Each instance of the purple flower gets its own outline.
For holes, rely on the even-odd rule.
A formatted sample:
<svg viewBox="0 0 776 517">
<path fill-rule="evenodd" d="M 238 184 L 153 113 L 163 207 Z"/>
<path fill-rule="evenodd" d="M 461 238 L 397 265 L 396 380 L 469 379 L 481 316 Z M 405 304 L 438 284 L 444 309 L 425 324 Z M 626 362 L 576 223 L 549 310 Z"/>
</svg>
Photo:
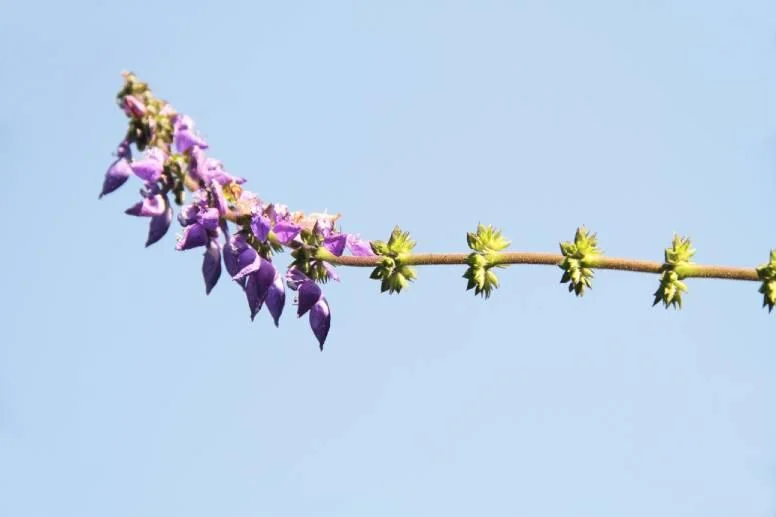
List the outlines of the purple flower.
<svg viewBox="0 0 776 517">
<path fill-rule="evenodd" d="M 260 204 L 252 209 L 251 214 L 251 224 L 250 222 L 251 229 L 254 235 L 258 240 L 263 242 L 266 241 L 268 235 L 271 228 L 271 221 L 269 217 L 263 213 L 263 209 Z"/>
<path fill-rule="evenodd" d="M 217 239 L 211 239 L 207 244 L 206 250 L 204 254 L 204 258 L 202 266 L 202 272 L 206 290 L 206 295 L 208 295 L 219 280 L 221 273 L 221 247 Z"/>
<path fill-rule="evenodd" d="M 290 215 L 288 209 L 286 205 L 278 204 L 273 203 L 268 206 L 266 212 L 269 216 L 274 225 L 281 221 L 285 221 L 289 219 Z"/>
<path fill-rule="evenodd" d="M 116 190 L 122 186 L 128 179 L 132 172 L 129 161 L 132 157 L 130 145 L 125 139 L 119 145 L 116 152 L 117 160 L 110 166 L 105 175 L 102 189 L 99 198 Z"/>
<path fill-rule="evenodd" d="M 125 210 L 125 214 L 142 217 L 154 217 L 164 214 L 169 204 L 165 195 L 161 194 L 157 189 L 142 190 L 140 195 L 143 195 L 143 200 L 137 203 L 131 207 Z"/>
<path fill-rule="evenodd" d="M 334 255 L 340 257 L 344 251 L 347 241 L 347 235 L 340 233 L 331 233 L 325 237 L 323 243 L 323 247 L 330 251 Z"/>
<path fill-rule="evenodd" d="M 161 239 L 168 231 L 172 218 L 172 209 L 169 203 L 166 193 L 162 191 L 156 183 L 148 183 L 140 192 L 143 197 L 141 201 L 124 211 L 126 214 L 140 217 L 150 217 L 149 232 L 145 246 L 148 247 Z"/>
<path fill-rule="evenodd" d="M 260 310 L 268 294 L 270 286 L 272 286 L 277 272 L 271 262 L 261 257 L 259 259 L 260 267 L 255 271 L 248 275 L 245 290 L 251 314 L 252 321 Z"/>
<path fill-rule="evenodd" d="M 297 313 L 298 317 L 302 317 L 305 313 L 309 312 L 309 324 L 319 343 L 320 349 L 323 350 L 323 346 L 330 328 L 331 316 L 329 305 L 322 293 L 321 289 L 316 283 L 297 268 L 293 267 L 288 270 L 286 276 L 286 280 L 289 287 L 293 290 L 297 291 Z"/>
<path fill-rule="evenodd" d="M 144 103 L 135 97 L 131 95 L 126 95 L 123 99 L 122 107 L 125 113 L 128 117 L 141 118 L 146 115 L 147 109 Z"/>
<path fill-rule="evenodd" d="M 185 207 L 181 211 L 179 215 L 179 221 L 184 227 L 184 231 L 182 236 L 176 245 L 176 249 L 181 250 L 185 250 L 208 245 L 210 240 L 218 237 L 218 232 L 220 217 L 218 210 L 207 206 L 206 201 L 204 203 L 200 201 Z"/>
<path fill-rule="evenodd" d="M 260 265 L 259 256 L 255 249 L 247 243 L 246 236 L 242 233 L 237 233 L 231 237 L 224 253 L 224 261 L 228 272 L 233 279 L 239 283 L 244 284 L 247 275 L 259 269 Z"/>
<path fill-rule="evenodd" d="M 129 162 L 126 158 L 119 158 L 110 166 L 105 175 L 101 193 L 100 193 L 99 198 L 116 190 L 124 184 L 132 173 Z"/>
<path fill-rule="evenodd" d="M 314 334 L 319 342 L 320 349 L 323 350 L 324 343 L 330 329 L 331 319 L 330 309 L 327 300 L 323 297 L 317 301 L 310 310 L 309 322 Z"/>
<path fill-rule="evenodd" d="M 285 300 L 285 291 L 283 278 L 276 269 L 274 281 L 268 288 L 265 302 L 269 311 L 273 318 L 276 327 L 278 326 L 280 317 L 284 308 Z"/>
<path fill-rule="evenodd" d="M 340 281 L 340 279 L 333 265 L 332 266 L 329 262 L 323 261 L 322 264 L 325 270 L 326 270 L 327 278 L 338 282 Z"/>
<path fill-rule="evenodd" d="M 208 199 L 207 192 L 203 190 L 195 192 L 192 204 L 184 206 L 178 215 L 179 222 L 184 228 L 183 233 L 176 245 L 177 250 L 185 250 L 205 246 L 206 250 L 203 256 L 202 273 L 206 290 L 206 295 L 210 293 L 217 283 L 221 274 L 221 246 L 218 241 L 221 234 L 221 220 L 219 210 L 208 206 Z"/>
<path fill-rule="evenodd" d="M 132 153 L 129 140 L 124 139 L 117 147 L 116 156 L 120 158 L 124 158 L 130 161 L 132 157 Z"/>
<path fill-rule="evenodd" d="M 239 233 L 232 236 L 224 251 L 224 262 L 230 275 L 243 288 L 248 302 L 252 321 L 260 310 L 265 301 L 277 327 L 285 300 L 285 294 L 281 279 L 273 264 L 268 260 L 260 256 L 253 247 L 248 244 L 244 234 Z"/>
<path fill-rule="evenodd" d="M 347 239 L 347 246 L 353 256 L 374 256 L 375 254 L 372 249 L 369 241 L 361 240 L 357 234 L 348 234 Z"/>
<path fill-rule="evenodd" d="M 203 149 L 208 149 L 208 143 L 196 133 L 193 120 L 189 116 L 179 114 L 175 116 L 173 123 L 174 141 L 176 148 L 179 153 L 183 153 L 193 146 Z"/>
<path fill-rule="evenodd" d="M 290 221 L 281 221 L 274 225 L 273 230 L 279 242 L 284 245 L 288 245 L 299 234 L 301 230 L 300 226 Z"/>
<path fill-rule="evenodd" d="M 167 158 L 165 152 L 158 148 L 154 147 L 146 151 L 142 159 L 131 162 L 130 166 L 133 173 L 142 179 L 147 182 L 153 182 L 158 180 L 161 176 L 164 169 L 164 164 Z"/>
<path fill-rule="evenodd" d="M 172 207 L 166 202 L 167 206 L 164 213 L 152 217 L 149 226 L 149 232 L 145 246 L 147 247 L 159 241 L 167 232 L 171 224 L 173 212 Z M 167 200 L 165 196 L 165 203 Z"/>
<path fill-rule="evenodd" d="M 222 162 L 213 158 L 207 157 L 203 149 L 197 145 L 190 146 L 190 164 L 189 168 L 190 174 L 194 179 L 205 184 L 210 184 L 211 181 L 216 181 L 222 185 L 227 185 L 233 182 L 241 184 L 247 181 L 243 178 L 235 177 L 224 170 Z"/>
</svg>

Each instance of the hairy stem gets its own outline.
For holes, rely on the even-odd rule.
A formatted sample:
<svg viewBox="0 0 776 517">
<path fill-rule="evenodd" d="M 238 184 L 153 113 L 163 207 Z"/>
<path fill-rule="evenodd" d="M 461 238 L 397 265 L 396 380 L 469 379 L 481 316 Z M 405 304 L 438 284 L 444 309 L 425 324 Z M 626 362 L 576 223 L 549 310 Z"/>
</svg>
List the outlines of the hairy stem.
<svg viewBox="0 0 776 517">
<path fill-rule="evenodd" d="M 690 264 L 682 274 L 687 277 L 712 278 L 753 281 L 757 281 L 758 277 L 755 268 L 694 264 Z M 621 270 L 626 271 L 658 274 L 663 271 L 663 264 L 655 261 L 607 257 L 596 257 L 589 267 L 595 269 Z M 528 264 L 558 266 L 565 258 L 560 254 L 533 252 L 504 252 L 495 254 L 497 258 L 496 262 L 500 264 Z M 407 256 L 402 259 L 402 264 L 417 266 L 444 265 L 467 265 L 468 253 L 422 253 Z M 330 257 L 326 256 L 326 261 L 336 265 L 358 267 L 375 267 L 380 263 L 381 257 L 356 257 L 352 256 Z"/>
</svg>

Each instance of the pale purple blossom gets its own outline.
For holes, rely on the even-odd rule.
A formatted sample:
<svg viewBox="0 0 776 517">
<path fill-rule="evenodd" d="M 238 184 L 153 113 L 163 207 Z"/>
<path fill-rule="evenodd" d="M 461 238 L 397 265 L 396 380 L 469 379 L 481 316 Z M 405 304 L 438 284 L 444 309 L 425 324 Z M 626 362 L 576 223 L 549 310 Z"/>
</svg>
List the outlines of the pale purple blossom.
<svg viewBox="0 0 776 517">
<path fill-rule="evenodd" d="M 130 164 L 131 169 L 134 174 L 146 182 L 153 182 L 158 180 L 161 176 L 163 172 L 165 162 L 167 157 L 165 151 L 155 147 L 145 151 L 141 159 L 132 161 Z"/>
<path fill-rule="evenodd" d="M 172 218 L 172 208 L 169 203 L 166 192 L 162 191 L 159 187 L 157 183 L 148 183 L 140 192 L 143 199 L 125 211 L 126 214 L 141 217 L 150 217 L 149 232 L 145 246 L 148 247 L 161 239 L 168 232 Z"/>
<path fill-rule="evenodd" d="M 359 235 L 355 234 L 348 234 L 347 239 L 347 246 L 349 250 L 353 256 L 374 256 L 375 254 L 372 249 L 369 241 L 363 240 L 360 239 Z"/>
<path fill-rule="evenodd" d="M 241 184 L 247 180 L 232 175 L 225 170 L 221 161 L 207 156 L 202 148 L 196 144 L 190 147 L 190 162 L 189 171 L 191 176 L 196 180 L 204 184 L 208 184 L 212 181 L 216 181 L 222 185 L 227 185 L 233 182 Z"/>
<path fill-rule="evenodd" d="M 249 245 L 244 234 L 238 233 L 231 237 L 224 251 L 224 262 L 230 275 L 242 287 L 247 299 L 252 321 L 266 301 L 270 313 L 277 327 L 285 300 L 285 294 L 282 282 L 272 262 L 260 256 L 254 248 Z"/>
<path fill-rule="evenodd" d="M 145 105 L 142 101 L 131 95 L 126 95 L 123 99 L 122 103 L 122 107 L 125 113 L 128 117 L 135 118 L 141 118 L 145 116 L 147 112 L 147 109 Z"/>
<path fill-rule="evenodd" d="M 183 153 L 194 146 L 196 146 L 201 149 L 207 149 L 208 145 L 204 139 L 195 131 L 195 126 L 193 120 L 187 115 L 178 114 L 174 117 L 173 124 L 173 140 L 176 148 L 179 153 Z"/>
<path fill-rule="evenodd" d="M 120 188 L 128 179 L 132 172 L 129 162 L 126 158 L 119 158 L 112 164 L 106 172 L 101 192 L 98 198 L 100 198 Z"/>
<path fill-rule="evenodd" d="M 122 186 L 128 179 L 132 172 L 129 161 L 132 157 L 131 149 L 128 142 L 124 140 L 119 145 L 116 152 L 117 160 L 113 162 L 106 172 L 101 193 L 100 192 L 99 198 L 116 190 Z"/>
<path fill-rule="evenodd" d="M 217 209 L 208 206 L 205 192 L 199 194 L 198 200 L 194 203 L 183 208 L 178 217 L 179 221 L 184 228 L 183 234 L 179 239 L 176 245 L 176 249 L 181 250 L 185 250 L 208 245 L 209 241 L 218 237 L 218 231 L 220 219 L 220 215 Z"/>
</svg>

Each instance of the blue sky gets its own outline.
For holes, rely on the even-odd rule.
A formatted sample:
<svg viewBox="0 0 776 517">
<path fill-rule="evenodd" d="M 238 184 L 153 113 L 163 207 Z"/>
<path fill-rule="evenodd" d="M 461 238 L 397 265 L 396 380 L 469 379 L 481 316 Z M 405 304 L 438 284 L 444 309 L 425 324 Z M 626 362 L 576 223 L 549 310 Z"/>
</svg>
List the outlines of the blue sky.
<svg viewBox="0 0 776 517">
<path fill-rule="evenodd" d="M 10 2 L 0 20 L 3 78 L 0 82 L 0 151 L 5 205 L 0 354 L 0 516 L 292 516 L 296 515 L 449 516 L 764 516 L 776 513 L 776 319 L 761 308 L 756 283 L 691 280 L 682 312 L 651 308 L 655 276 L 600 272 L 590 294 L 579 300 L 564 291 L 557 268 L 515 267 L 501 273 L 502 288 L 487 302 L 466 293 L 461 267 L 421 268 L 417 282 L 399 296 L 382 295 L 367 271 L 339 269 L 343 282 L 326 287 L 334 322 L 324 354 L 289 309 L 277 330 L 264 313 L 251 325 L 241 292 L 224 279 L 207 298 L 199 274 L 200 252 L 175 253 L 173 235 L 145 250 L 145 223 L 121 213 L 136 200 L 138 182 L 97 202 L 97 194 L 126 120 L 113 103 L 123 69 L 133 70 L 179 110 L 194 116 L 216 155 L 263 197 L 307 211 L 341 212 L 343 230 L 384 239 L 396 223 L 411 231 L 421 251 L 465 251 L 465 234 L 480 222 L 498 225 L 518 250 L 553 251 L 583 223 L 596 232 L 610 255 L 660 260 L 675 231 L 693 238 L 699 262 L 751 266 L 763 263 L 776 243 L 772 203 L 776 192 L 776 3 L 764 1 L 606 2 L 133 2 Z"/>
</svg>

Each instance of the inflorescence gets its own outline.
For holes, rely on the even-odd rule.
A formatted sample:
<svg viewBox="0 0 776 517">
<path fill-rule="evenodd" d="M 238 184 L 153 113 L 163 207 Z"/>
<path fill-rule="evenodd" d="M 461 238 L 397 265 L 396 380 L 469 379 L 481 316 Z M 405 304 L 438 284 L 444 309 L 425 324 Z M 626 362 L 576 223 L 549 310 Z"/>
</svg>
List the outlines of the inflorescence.
<svg viewBox="0 0 776 517">
<path fill-rule="evenodd" d="M 497 228 L 481 225 L 466 237 L 471 253 L 413 254 L 415 243 L 407 232 L 395 227 L 387 242 L 362 240 L 359 235 L 342 232 L 337 226 L 339 214 L 292 212 L 284 204 L 266 202 L 244 187 L 246 180 L 227 172 L 222 162 L 208 155 L 209 147 L 189 116 L 178 113 L 170 104 L 155 97 L 146 83 L 139 81 L 133 73 L 124 72 L 124 84 L 117 96 L 117 103 L 128 118 L 128 130 L 116 149 L 116 159 L 107 170 L 99 198 L 120 188 L 133 174 L 143 182 L 139 201 L 124 212 L 130 215 L 150 218 L 146 247 L 158 242 L 168 231 L 174 216 L 170 198 L 180 207 L 177 218 L 183 230 L 177 241 L 176 250 L 205 248 L 201 272 L 208 295 L 222 276 L 222 263 L 231 279 L 241 287 L 247 299 L 252 321 L 265 304 L 277 327 L 286 302 L 285 286 L 294 291 L 297 317 L 308 314 L 309 324 L 322 350 L 331 325 L 331 311 L 320 285 L 338 279 L 334 265 L 373 267 L 371 278 L 381 281 L 381 292 L 399 293 L 416 279 L 415 265 L 468 265 L 464 275 L 468 289 L 487 299 L 500 284 L 494 270 L 512 264 L 558 265 L 563 271 L 561 282 L 568 284 L 568 290 L 581 297 L 591 287 L 595 269 L 613 269 L 660 274 L 660 283 L 652 305 L 662 302 L 665 307 L 682 307 L 682 294 L 688 291 L 684 279 L 694 277 L 760 281 L 764 307 L 771 311 L 776 304 L 776 250 L 771 250 L 769 262 L 754 269 L 701 265 L 690 262 L 695 253 L 688 238 L 675 236 L 663 263 L 604 257 L 595 234 L 582 227 L 578 229 L 573 242 L 560 243 L 561 254 L 503 251 L 510 245 Z M 274 255 L 288 250 L 293 260 L 282 274 L 272 261 Z M 184 205 L 187 190 L 192 192 L 190 202 Z"/>
</svg>

